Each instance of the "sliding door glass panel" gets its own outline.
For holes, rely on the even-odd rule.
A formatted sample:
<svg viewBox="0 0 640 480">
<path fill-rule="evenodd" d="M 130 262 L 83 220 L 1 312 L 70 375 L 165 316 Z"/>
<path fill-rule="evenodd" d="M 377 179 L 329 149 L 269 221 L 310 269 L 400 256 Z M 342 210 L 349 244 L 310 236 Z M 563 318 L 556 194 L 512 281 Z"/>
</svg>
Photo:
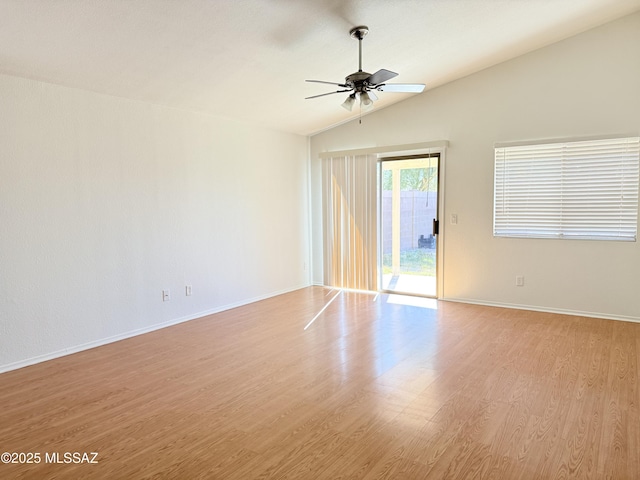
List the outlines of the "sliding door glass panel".
<svg viewBox="0 0 640 480">
<path fill-rule="evenodd" d="M 439 156 L 427 156 L 420 158 L 394 159 L 381 161 L 381 256 L 382 290 L 394 292 L 436 297 L 436 274 L 437 244 L 434 223 L 437 219 L 438 205 L 438 178 Z"/>
</svg>

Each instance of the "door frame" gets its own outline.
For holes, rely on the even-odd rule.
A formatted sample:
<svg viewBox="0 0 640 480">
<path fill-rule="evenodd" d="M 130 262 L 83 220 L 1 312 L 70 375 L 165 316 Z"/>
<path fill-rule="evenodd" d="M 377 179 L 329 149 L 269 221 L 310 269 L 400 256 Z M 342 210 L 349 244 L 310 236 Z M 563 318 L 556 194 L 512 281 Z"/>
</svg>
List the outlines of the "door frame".
<svg viewBox="0 0 640 480">
<path fill-rule="evenodd" d="M 377 165 L 378 187 L 377 216 L 378 242 L 377 262 L 378 274 L 378 290 L 385 293 L 396 294 L 404 294 L 400 292 L 382 289 L 382 171 L 382 161 L 406 160 L 433 157 L 438 157 L 438 174 L 437 217 L 439 228 L 436 238 L 436 289 L 435 296 L 414 294 L 409 295 L 440 299 L 444 297 L 444 261 L 445 213 L 444 201 L 445 197 L 444 187 L 445 183 L 445 147 L 411 151 L 386 152 L 378 155 Z"/>
</svg>

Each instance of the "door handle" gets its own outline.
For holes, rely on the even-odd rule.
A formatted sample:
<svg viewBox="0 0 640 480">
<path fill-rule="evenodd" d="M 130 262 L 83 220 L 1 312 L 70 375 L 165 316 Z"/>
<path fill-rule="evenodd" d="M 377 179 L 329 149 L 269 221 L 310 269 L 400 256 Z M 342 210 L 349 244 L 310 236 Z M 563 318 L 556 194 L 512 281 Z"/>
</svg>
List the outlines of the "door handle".
<svg viewBox="0 0 640 480">
<path fill-rule="evenodd" d="M 434 236 L 439 234 L 439 220 L 438 220 L 434 218 L 433 221 L 432 233 Z"/>
</svg>

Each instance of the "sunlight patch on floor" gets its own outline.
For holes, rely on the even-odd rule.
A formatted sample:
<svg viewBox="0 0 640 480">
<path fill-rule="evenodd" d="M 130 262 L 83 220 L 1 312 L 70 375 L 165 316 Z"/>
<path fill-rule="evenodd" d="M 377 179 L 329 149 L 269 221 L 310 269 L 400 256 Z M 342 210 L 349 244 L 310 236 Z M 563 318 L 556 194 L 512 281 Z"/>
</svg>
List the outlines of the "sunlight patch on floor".
<svg viewBox="0 0 640 480">
<path fill-rule="evenodd" d="M 326 309 L 342 292 L 342 290 L 338 290 L 338 291 L 325 305 L 313 318 L 304 328 L 305 332 L 313 323 Z"/>
<path fill-rule="evenodd" d="M 411 306 L 430 309 L 437 310 L 438 306 L 437 300 L 433 298 L 428 298 L 412 296 L 404 295 L 393 294 L 389 294 L 387 299 L 387 303 L 402 305 Z"/>
</svg>

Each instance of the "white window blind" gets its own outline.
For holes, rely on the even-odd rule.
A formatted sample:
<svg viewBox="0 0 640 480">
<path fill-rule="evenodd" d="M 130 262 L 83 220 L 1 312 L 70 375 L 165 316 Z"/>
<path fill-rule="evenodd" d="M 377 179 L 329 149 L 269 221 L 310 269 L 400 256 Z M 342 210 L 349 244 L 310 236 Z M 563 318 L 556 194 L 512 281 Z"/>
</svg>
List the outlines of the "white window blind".
<svg viewBox="0 0 640 480">
<path fill-rule="evenodd" d="M 640 137 L 560 143 L 502 147 L 495 149 L 494 210 L 494 236 L 513 237 L 589 239 L 635 241 L 637 233 Z"/>
</svg>

